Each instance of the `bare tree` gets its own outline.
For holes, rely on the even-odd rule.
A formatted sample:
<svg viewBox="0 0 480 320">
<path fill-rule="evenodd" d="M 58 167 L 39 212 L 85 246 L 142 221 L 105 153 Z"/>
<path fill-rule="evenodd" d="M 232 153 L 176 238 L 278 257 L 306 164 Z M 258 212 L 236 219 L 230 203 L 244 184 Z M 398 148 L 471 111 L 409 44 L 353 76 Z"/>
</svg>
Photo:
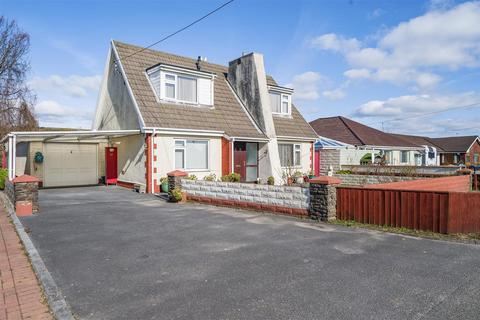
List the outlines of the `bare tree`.
<svg viewBox="0 0 480 320">
<path fill-rule="evenodd" d="M 33 104 L 35 100 L 35 96 L 31 91 L 26 84 L 26 77 L 30 67 L 28 56 L 30 45 L 29 35 L 18 27 L 16 22 L 7 20 L 4 16 L 0 16 L 0 137 L 13 130 L 32 130 L 38 127 L 38 122 L 34 113 Z"/>
</svg>

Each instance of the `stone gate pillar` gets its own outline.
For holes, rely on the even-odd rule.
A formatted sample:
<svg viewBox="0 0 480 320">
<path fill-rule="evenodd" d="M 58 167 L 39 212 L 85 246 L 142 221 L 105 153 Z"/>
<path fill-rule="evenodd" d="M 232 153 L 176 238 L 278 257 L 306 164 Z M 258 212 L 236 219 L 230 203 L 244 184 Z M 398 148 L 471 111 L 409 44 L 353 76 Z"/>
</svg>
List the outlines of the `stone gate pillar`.
<svg viewBox="0 0 480 320">
<path fill-rule="evenodd" d="M 336 185 L 340 184 L 341 180 L 333 177 L 327 176 L 321 176 L 310 180 L 310 199 L 309 214 L 311 218 L 323 221 L 330 221 L 336 219 Z"/>
</svg>

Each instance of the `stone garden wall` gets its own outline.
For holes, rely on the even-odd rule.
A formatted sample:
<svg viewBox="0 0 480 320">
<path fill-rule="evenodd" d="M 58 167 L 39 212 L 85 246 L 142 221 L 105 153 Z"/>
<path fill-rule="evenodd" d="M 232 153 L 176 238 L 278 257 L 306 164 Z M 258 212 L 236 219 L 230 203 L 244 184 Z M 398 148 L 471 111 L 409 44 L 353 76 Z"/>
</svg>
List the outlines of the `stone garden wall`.
<svg viewBox="0 0 480 320">
<path fill-rule="evenodd" d="M 296 186 L 278 186 L 262 185 L 246 183 L 226 182 L 206 181 L 182 179 L 181 184 L 182 190 L 187 193 L 187 200 L 196 201 L 218 205 L 223 205 L 232 206 L 249 209 L 283 213 L 301 216 L 307 216 L 310 200 L 310 194 L 309 189 Z"/>
<path fill-rule="evenodd" d="M 421 179 L 426 179 L 423 177 L 418 177 L 396 176 L 367 175 L 347 174 L 333 174 L 333 177 L 340 179 L 342 185 L 356 186 L 360 186 L 372 184 L 388 183 L 397 182 L 409 181 Z"/>
</svg>

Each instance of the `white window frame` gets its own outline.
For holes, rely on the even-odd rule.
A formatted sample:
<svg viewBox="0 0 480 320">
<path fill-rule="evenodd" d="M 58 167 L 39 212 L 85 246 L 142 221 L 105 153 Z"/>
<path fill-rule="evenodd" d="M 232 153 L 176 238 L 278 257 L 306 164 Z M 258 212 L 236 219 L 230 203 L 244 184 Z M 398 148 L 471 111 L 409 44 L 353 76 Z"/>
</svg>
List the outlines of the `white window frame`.
<svg viewBox="0 0 480 320">
<path fill-rule="evenodd" d="M 272 110 L 272 114 L 277 115 L 290 116 L 291 114 L 291 95 L 279 92 L 273 91 L 269 91 L 269 94 L 275 94 L 280 96 L 280 112 L 275 112 L 273 108 L 273 106 L 271 106 Z M 287 112 L 282 112 L 283 103 L 286 102 L 287 102 Z"/>
<path fill-rule="evenodd" d="M 183 139 L 174 139 L 173 163 L 173 165 L 174 169 L 183 170 L 190 172 L 201 172 L 210 171 L 210 140 L 208 139 L 194 139 L 187 138 Z M 190 169 L 186 168 L 187 166 L 187 160 L 188 156 L 187 151 L 187 145 L 188 141 L 198 141 L 207 142 L 207 153 L 206 157 L 207 162 L 207 166 L 206 168 L 198 169 Z M 176 165 L 176 156 L 175 154 L 177 150 L 183 150 L 183 160 L 184 168 L 178 168 Z M 183 141 L 183 147 L 180 147 L 176 145 L 177 140 L 178 141 Z"/>
<path fill-rule="evenodd" d="M 165 101 L 173 103 L 186 104 L 194 106 L 205 106 L 213 108 L 214 104 L 214 81 L 216 76 L 211 73 L 185 69 L 178 67 L 166 65 L 160 65 L 145 71 L 145 75 L 155 96 L 157 102 Z M 178 95 L 178 76 L 196 80 L 196 101 L 194 102 L 177 99 Z M 200 83 L 199 79 L 205 79 L 210 81 L 210 103 L 199 103 L 200 95 Z M 175 82 L 169 80 L 168 82 L 175 84 L 175 98 L 166 98 L 165 93 L 166 75 L 170 75 L 175 77 Z M 160 71 L 160 87 L 158 93 L 150 79 L 150 77 L 156 71 Z"/>
<path fill-rule="evenodd" d="M 302 167 L 301 162 L 301 154 L 302 156 L 301 148 L 301 144 L 283 143 L 277 143 L 280 145 L 292 145 L 292 156 L 293 162 L 291 167 L 294 168 L 298 168 Z M 296 158 L 295 155 L 297 152 L 299 153 L 298 158 L 298 164 L 295 163 Z M 288 166 L 283 166 L 281 163 L 281 167 L 284 168 L 288 168 Z"/>
</svg>

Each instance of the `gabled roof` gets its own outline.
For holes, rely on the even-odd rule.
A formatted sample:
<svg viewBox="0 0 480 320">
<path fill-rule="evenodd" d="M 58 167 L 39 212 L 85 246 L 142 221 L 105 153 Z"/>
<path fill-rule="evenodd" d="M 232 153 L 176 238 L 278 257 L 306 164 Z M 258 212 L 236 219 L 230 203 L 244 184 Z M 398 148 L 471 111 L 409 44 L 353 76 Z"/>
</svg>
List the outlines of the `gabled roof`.
<svg viewBox="0 0 480 320">
<path fill-rule="evenodd" d="M 425 146 L 434 147 L 439 151 L 443 151 L 441 150 L 443 149 L 433 142 L 431 138 L 424 136 L 420 136 L 401 134 L 390 134 L 392 135 L 402 139 L 406 140 L 419 146 Z"/>
<path fill-rule="evenodd" d="M 202 71 L 213 73 L 216 77 L 214 81 L 214 108 L 187 106 L 164 102 L 158 102 L 146 76 L 145 71 L 155 65 L 164 64 L 195 70 L 197 60 L 176 55 L 148 49 L 138 52 L 143 48 L 116 41 L 112 41 L 113 46 L 115 47 L 143 119 L 146 127 L 224 131 L 227 135 L 235 137 L 266 138 L 265 134 L 259 130 L 228 84 L 226 76 L 228 71 L 228 67 L 207 62 L 202 62 Z M 309 126 L 295 107 L 292 106 L 292 119 L 275 120 L 275 127 L 278 135 L 301 137 L 315 137 L 313 130 L 308 131 Z M 126 58 L 136 52 L 134 56 Z"/>
<path fill-rule="evenodd" d="M 310 124 L 319 136 L 323 136 L 332 139 L 336 140 L 356 146 L 368 146 L 391 147 L 399 147 L 416 148 L 418 145 L 390 134 L 381 131 L 367 126 L 347 118 L 340 116 L 334 117 L 320 118 L 310 122 Z"/>
<path fill-rule="evenodd" d="M 475 141 L 479 136 L 452 136 L 454 137 L 431 138 L 429 139 L 437 145 L 446 152 L 457 152 L 462 153 L 467 152 L 470 147 Z"/>
</svg>

